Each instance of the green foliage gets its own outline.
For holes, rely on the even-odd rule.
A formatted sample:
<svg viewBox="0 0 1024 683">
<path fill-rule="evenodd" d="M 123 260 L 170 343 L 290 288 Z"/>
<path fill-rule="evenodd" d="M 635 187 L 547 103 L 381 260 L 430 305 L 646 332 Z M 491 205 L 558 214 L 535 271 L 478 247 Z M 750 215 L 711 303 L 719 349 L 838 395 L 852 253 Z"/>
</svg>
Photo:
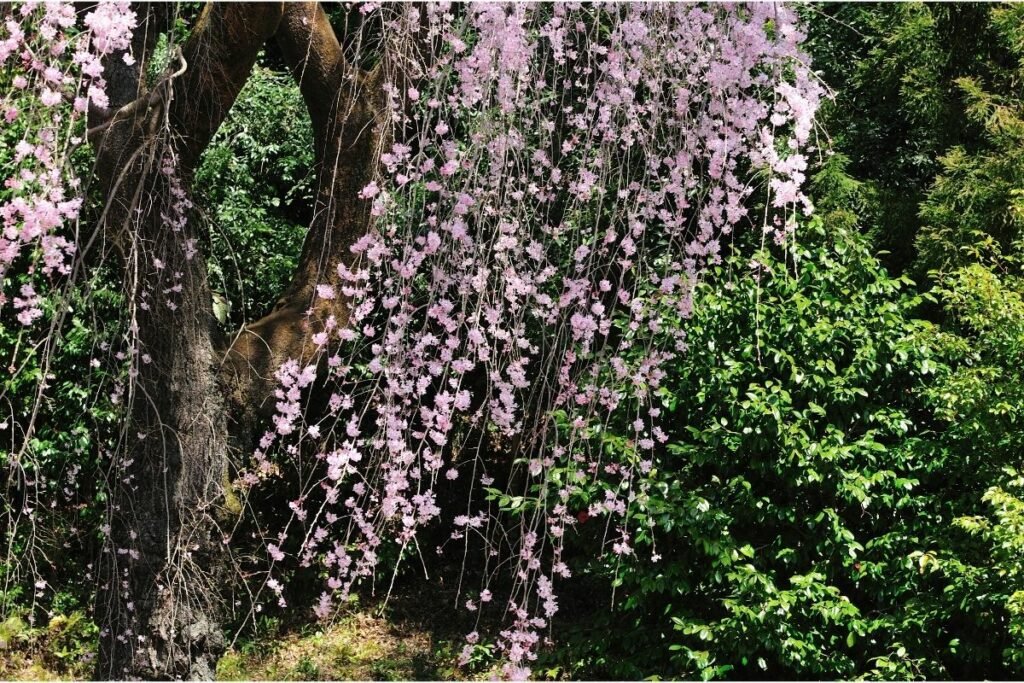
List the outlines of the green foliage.
<svg viewBox="0 0 1024 683">
<path fill-rule="evenodd" d="M 25 619 L 23 615 L 13 614 L 0 623 L 0 651 L 5 654 L 0 660 L 0 678 L 14 678 L 26 661 L 34 661 L 45 666 L 44 677 L 52 678 L 54 673 L 82 679 L 90 674 L 91 664 L 97 645 L 99 628 L 80 611 L 74 611 L 67 614 L 58 614 L 52 617 L 45 626 L 34 626 Z"/>
<path fill-rule="evenodd" d="M 58 668 L 65 668 L 80 662 L 84 664 L 90 659 L 97 646 L 99 629 L 97 625 L 86 618 L 82 612 L 76 611 L 66 615 L 60 614 L 51 619 L 47 627 L 46 638 L 48 656 L 53 658 Z"/>
<path fill-rule="evenodd" d="M 921 577 L 918 594 L 907 592 L 906 624 L 917 624 L 917 640 L 900 635 L 895 655 L 918 660 L 921 675 L 1009 677 L 1021 676 L 1019 478 L 1022 464 L 1021 407 L 1024 403 L 1022 287 L 1024 151 L 1024 107 L 1020 98 L 1024 72 L 1024 8 L 1017 5 L 838 5 L 809 9 L 813 47 L 826 80 L 839 90 L 825 125 L 835 134 L 842 173 L 824 189 L 833 203 L 818 202 L 830 224 L 842 218 L 870 226 L 874 244 L 897 252 L 889 261 L 902 268 L 911 262 L 937 299 L 921 310 L 943 325 L 923 329 L 920 338 L 941 361 L 916 393 L 926 409 L 912 415 L 916 437 L 913 448 L 928 465 L 917 489 L 927 502 L 913 520 L 917 548 L 907 555 Z M 907 676 L 888 658 L 874 659 L 876 676 Z"/>
<path fill-rule="evenodd" d="M 911 587 L 918 578 L 901 565 L 914 546 L 905 529 L 894 528 L 893 520 L 921 506 L 914 494 L 927 467 L 910 446 L 913 404 L 903 398 L 908 389 L 937 366 L 929 348 L 916 339 L 927 325 L 910 319 L 918 300 L 902 292 L 910 282 L 889 277 L 869 252 L 866 241 L 847 228 L 825 228 L 820 220 L 813 220 L 789 255 L 794 271 L 768 253 L 755 253 L 756 273 L 727 280 L 727 270 L 699 288 L 689 335 L 691 345 L 667 396 L 676 429 L 652 476 L 649 499 L 634 507 L 632 519 L 642 563 L 622 571 L 627 608 L 649 609 L 653 601 L 667 603 L 675 671 L 706 678 L 746 676 L 845 677 L 869 673 L 872 659 L 900 651 L 893 627 L 904 608 L 893 585 L 898 576 Z M 899 675 L 918 675 L 911 657 L 898 657 Z M 747 269 L 747 259 L 733 258 L 732 269 Z M 656 563 L 643 556 L 663 555 Z"/>
<path fill-rule="evenodd" d="M 16 615 L 12 615 L 2 622 L 0 622 L 0 648 L 5 650 L 10 648 L 19 641 L 27 641 L 29 637 L 29 628 L 27 624 Z"/>
<path fill-rule="evenodd" d="M 804 11 L 809 21 L 809 48 L 825 82 L 834 89 L 837 98 L 820 116 L 824 128 L 833 138 L 833 147 L 849 157 L 851 174 L 870 187 L 874 197 L 867 211 L 860 213 L 861 225 L 870 231 L 875 247 L 892 253 L 882 257 L 886 264 L 902 272 L 917 258 L 913 247 L 921 224 L 918 207 L 942 165 L 939 159 L 956 145 L 973 152 L 981 142 L 983 130 L 969 117 L 958 79 L 966 78 L 999 83 L 1004 92 L 1010 85 L 1003 76 L 1003 65 L 1012 59 L 991 17 L 999 12 L 986 3 L 905 3 L 843 3 L 808 6 Z"/>
<path fill-rule="evenodd" d="M 611 555 L 589 571 L 607 576 L 616 588 L 617 612 L 604 618 L 608 629 L 631 629 L 628 654 L 611 642 L 589 647 L 571 636 L 558 662 L 615 679 L 652 675 L 711 678 L 904 678 L 1020 675 L 1020 620 L 1019 487 L 1002 472 L 1022 453 L 1020 417 L 1023 313 L 1020 296 L 981 267 L 964 271 L 936 294 L 959 326 L 958 334 L 915 318 L 926 298 L 913 293 L 913 282 L 886 274 L 850 215 L 865 188 L 844 176 L 840 159 L 817 178 L 822 215 L 801 228 L 799 243 L 782 255 L 757 251 L 735 256 L 697 289 L 688 346 L 662 397 L 674 429 L 628 512 L 638 561 L 622 562 Z M 613 462 L 630 463 L 634 455 L 627 425 L 602 436 Z"/>
<path fill-rule="evenodd" d="M 1016 671 L 1024 670 L 1024 478 L 1015 469 L 1007 468 L 1005 472 L 1009 479 L 1004 486 L 994 486 L 985 493 L 984 500 L 991 506 L 991 517 L 976 516 L 956 518 L 955 524 L 983 540 L 992 551 L 984 574 L 989 580 L 988 587 L 995 590 L 999 600 L 1003 602 L 1008 616 L 1007 630 L 1009 637 L 1002 654 Z"/>
<path fill-rule="evenodd" d="M 1024 100 L 1019 89 L 1024 80 L 1024 28 L 1024 7 L 1013 6 L 991 12 L 990 24 L 1001 44 L 1015 57 L 1014 68 L 1005 69 L 986 81 L 975 77 L 960 78 L 955 81 L 965 100 L 967 118 L 983 132 L 981 143 L 973 151 L 958 144 L 940 158 L 941 171 L 922 204 L 920 214 L 925 226 L 917 240 L 922 264 L 930 268 L 945 270 L 998 257 L 1003 254 L 1019 250 L 1024 234 L 1024 115 Z"/>
<path fill-rule="evenodd" d="M 1021 274 L 1024 205 L 1020 188 L 1024 182 L 1024 105 L 1019 92 L 1024 73 L 1024 7 L 1004 6 L 990 10 L 988 26 L 1008 56 L 986 77 L 959 78 L 955 85 L 962 92 L 968 119 L 982 131 L 982 141 L 973 149 L 957 145 L 941 158 L 942 168 L 920 208 L 925 225 L 917 239 L 923 265 L 931 268 L 947 321 L 936 341 L 953 362 L 952 369 L 923 392 L 946 427 L 939 440 L 944 451 L 958 454 L 970 469 L 974 504 L 955 517 L 954 526 L 970 538 L 961 545 L 937 544 L 933 571 L 944 580 L 949 614 L 968 620 L 990 636 L 990 645 L 977 656 L 1001 659 L 1011 676 L 1020 676 L 1023 669 L 1021 617 L 1021 563 L 1024 535 L 1020 522 L 1020 472 L 1024 447 L 1024 370 L 1024 283 Z"/>
<path fill-rule="evenodd" d="M 939 415 L 951 424 L 944 438 L 972 444 L 987 455 L 995 468 L 1017 456 L 1024 441 L 1021 437 L 1024 419 L 1024 376 L 1021 371 L 1024 354 L 1024 283 L 1020 278 L 999 274 L 979 263 L 957 270 L 944 279 L 937 291 L 951 319 L 946 332 L 938 337 L 946 349 L 946 353 L 960 361 L 958 368 L 926 391 Z"/>
<path fill-rule="evenodd" d="M 946 424 L 938 440 L 943 452 L 957 454 L 962 460 L 960 476 L 972 498 L 955 517 L 953 527 L 969 537 L 960 543 L 937 542 L 932 570 L 946 582 L 944 593 L 949 613 L 974 622 L 977 628 L 988 635 L 991 643 L 982 656 L 1002 659 L 1009 675 L 1018 676 L 1024 671 L 1020 619 L 1024 530 L 1020 525 L 1021 455 L 1024 449 L 1024 280 L 976 262 L 944 276 L 937 291 L 950 318 L 945 330 L 936 335 L 936 342 L 953 361 L 952 368 L 923 392 L 936 413 Z"/>
<path fill-rule="evenodd" d="M 298 258 L 313 199 L 313 150 L 311 125 L 300 94 L 290 75 L 257 66 L 205 153 L 194 183 L 208 212 L 210 245 L 208 266 L 221 321 L 230 329 L 267 312 L 291 277 Z"/>
</svg>

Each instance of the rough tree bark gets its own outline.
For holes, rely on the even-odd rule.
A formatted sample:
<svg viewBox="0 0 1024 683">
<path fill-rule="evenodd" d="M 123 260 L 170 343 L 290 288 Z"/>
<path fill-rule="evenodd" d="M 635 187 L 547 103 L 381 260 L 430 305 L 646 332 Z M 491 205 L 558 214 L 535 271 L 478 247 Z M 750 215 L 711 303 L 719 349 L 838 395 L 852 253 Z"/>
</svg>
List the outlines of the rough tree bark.
<svg viewBox="0 0 1024 683">
<path fill-rule="evenodd" d="M 115 54 L 106 68 L 111 98 L 110 110 L 90 112 L 90 138 L 96 151 L 98 180 L 108 202 L 100 228 L 105 240 L 117 245 L 133 299 L 128 304 L 139 351 L 133 362 L 130 419 L 122 435 L 123 458 L 112 467 L 109 537 L 101 561 L 97 613 L 102 629 L 97 671 L 98 678 L 210 679 L 224 647 L 224 587 L 231 584 L 226 534 L 220 531 L 232 452 L 250 448 L 259 421 L 272 411 L 275 370 L 289 357 L 308 364 L 319 353 L 309 339 L 333 318 L 341 325 L 347 318 L 343 300 L 315 299 L 316 284 L 338 284 L 337 263 L 350 255 L 348 247 L 370 228 L 369 208 L 356 195 L 372 179 L 389 127 L 382 87 L 383 66 L 367 73 L 347 63 L 327 16 L 318 3 L 252 4 L 211 3 L 203 10 L 180 55 L 154 87 L 147 88 L 142 75 L 157 34 L 166 27 L 166 10 L 140 2 L 135 6 L 142 20 L 132 48 L 138 62 L 129 67 Z M 219 340 L 203 254 L 195 252 L 196 228 L 192 220 L 174 226 L 179 204 L 205 149 L 245 83 L 265 41 L 275 36 L 301 89 L 313 123 L 318 190 L 315 212 L 293 279 L 269 315 L 243 328 L 227 344 Z M 173 174 L 163 172 L 169 154 L 174 159 Z"/>
<path fill-rule="evenodd" d="M 324 354 L 311 342 L 311 336 L 322 330 L 332 316 L 339 326 L 348 321 L 344 298 L 327 299 L 315 297 L 316 284 L 335 285 L 340 294 L 337 265 L 351 258 L 350 246 L 370 228 L 369 203 L 358 198 L 358 192 L 372 180 L 383 147 L 389 143 L 386 104 L 382 89 L 382 65 L 368 73 L 347 62 L 326 14 L 319 3 L 288 3 L 275 38 L 299 86 L 312 121 L 317 189 L 313 218 L 293 277 L 269 314 L 240 330 L 231 344 L 224 368 L 224 380 L 230 388 L 235 415 L 242 421 L 237 431 L 242 435 L 251 434 L 255 423 L 273 413 L 274 373 L 286 359 L 295 359 L 303 366 Z"/>
</svg>

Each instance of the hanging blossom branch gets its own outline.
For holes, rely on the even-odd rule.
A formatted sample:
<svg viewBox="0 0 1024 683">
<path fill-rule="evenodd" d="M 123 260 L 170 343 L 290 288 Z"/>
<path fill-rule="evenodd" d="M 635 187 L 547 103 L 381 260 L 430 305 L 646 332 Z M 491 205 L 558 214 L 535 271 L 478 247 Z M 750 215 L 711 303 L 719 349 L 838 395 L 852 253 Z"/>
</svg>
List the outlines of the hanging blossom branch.
<svg viewBox="0 0 1024 683">
<path fill-rule="evenodd" d="M 15 264 L 27 263 L 23 271 L 33 273 L 38 267 L 44 276 L 68 275 L 76 244 L 72 236 L 82 207 L 81 182 L 70 168 L 70 157 L 83 142 L 82 129 L 89 107 L 106 108 L 108 103 L 101 59 L 110 54 L 129 49 L 137 19 L 128 2 L 102 2 L 84 16 L 85 31 L 75 32 L 76 15 L 73 2 L 25 2 L 6 19 L 0 33 L 0 66 L 8 71 L 13 89 L 2 96 L 0 111 L 6 126 L 22 131 L 22 138 L 13 149 L 17 173 L 5 179 L 0 197 L 0 281 Z M 41 294 L 29 283 L 24 283 L 11 302 L 7 293 L 0 291 L 0 306 L 14 304 L 19 322 L 29 327 L 42 316 Z M 134 59 L 126 51 L 124 60 Z"/>
<path fill-rule="evenodd" d="M 137 19 L 128 2 L 103 2 L 79 17 L 72 2 L 28 2 L 8 6 L 0 16 L 0 111 L 5 141 L 0 156 L 5 172 L 0 189 L 0 313 L 10 314 L 22 328 L 8 371 L 16 375 L 27 361 L 17 355 L 20 348 L 30 355 L 33 346 L 49 349 L 54 343 L 54 325 L 43 327 L 45 301 L 70 278 L 79 244 L 79 222 L 83 205 L 83 179 L 77 176 L 70 160 L 82 144 L 88 110 L 109 105 L 102 60 L 129 48 Z M 35 580 L 34 600 L 44 595 L 47 585 L 36 570 L 39 556 L 37 525 L 42 512 L 57 505 L 55 500 L 44 501 L 43 492 L 49 490 L 71 502 L 75 496 L 82 467 L 79 462 L 50 480 L 30 454 L 33 432 L 46 386 L 52 379 L 47 355 L 38 376 L 28 422 L 20 424 L 6 390 L 0 396 L 12 409 L 12 414 L 0 421 L 0 432 L 9 431 L 13 441 L 2 468 L 9 496 L 3 511 L 9 573 L 4 582 L 17 581 L 18 571 L 27 566 Z M 26 539 L 16 556 L 12 552 L 15 537 Z M 29 527 L 26 533 L 18 532 L 23 523 Z M 133 59 L 127 51 L 124 60 Z"/>
<path fill-rule="evenodd" d="M 290 462 L 302 467 L 304 447 L 314 449 L 322 469 L 292 504 L 293 521 L 305 530 L 299 541 L 288 541 L 291 522 L 268 552 L 278 562 L 290 546 L 303 565 L 319 562 L 329 575 L 317 612 L 321 616 L 378 566 L 383 545 L 415 548 L 418 531 L 442 516 L 436 493 L 439 481 L 472 477 L 469 507 L 454 518 L 453 540 L 481 539 L 486 577 L 508 570 L 507 627 L 497 637 L 506 677 L 524 678 L 558 606 L 554 580 L 571 574 L 563 558 L 566 531 L 591 515 L 607 518 L 607 551 L 626 562 L 634 553 L 625 511 L 644 502 L 645 483 L 664 435 L 658 391 L 668 363 L 686 350 L 685 320 L 691 315 L 693 286 L 705 266 L 719 262 L 722 236 L 757 222 L 748 215 L 759 186 L 768 206 L 761 229 L 780 242 L 795 228 L 795 214 L 813 209 L 802 188 L 810 133 L 821 92 L 798 45 L 803 36 L 791 9 L 773 4 L 703 7 L 687 4 L 557 5 L 483 4 L 458 12 L 445 2 L 424 7 L 362 7 L 382 24 L 390 63 L 383 82 L 398 140 L 381 156 L 382 176 L 361 189 L 375 224 L 316 291 L 317 300 L 348 300 L 348 321 L 330 320 L 314 337 L 330 370 L 329 417 L 312 423 L 304 418 L 303 395 L 317 381 L 317 363 L 285 362 L 278 371 L 277 414 L 240 483 L 253 487 Z M 602 427 L 612 422 L 634 426 L 626 457 L 611 459 L 602 451 Z M 508 482 L 518 491 L 493 488 L 499 460 L 515 458 Z M 478 611 L 494 597 L 486 582 L 465 601 L 466 610 Z M 600 481 L 602 498 L 585 504 L 584 489 Z M 479 634 L 468 634 L 464 662 Z"/>
</svg>

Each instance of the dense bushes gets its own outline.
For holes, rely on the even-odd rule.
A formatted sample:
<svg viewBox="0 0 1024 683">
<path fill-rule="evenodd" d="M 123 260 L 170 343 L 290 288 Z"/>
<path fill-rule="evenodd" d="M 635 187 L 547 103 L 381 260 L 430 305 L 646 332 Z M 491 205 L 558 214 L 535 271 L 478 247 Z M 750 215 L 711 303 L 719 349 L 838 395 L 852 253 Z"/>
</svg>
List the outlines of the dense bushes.
<svg viewBox="0 0 1024 683">
<path fill-rule="evenodd" d="M 665 399 L 675 429 L 649 476 L 649 498 L 637 497 L 630 509 L 640 561 L 596 567 L 620 587 L 613 628 L 634 630 L 633 659 L 615 643 L 593 647 L 577 641 L 566 655 L 609 676 L 666 675 L 743 678 L 988 678 L 1020 677 L 1022 669 L 1022 407 L 1024 403 L 1020 185 L 1024 145 L 1019 88 L 1024 45 L 1020 7 L 910 5 L 810 8 L 812 42 L 826 77 L 839 92 L 826 124 L 838 153 L 819 170 L 814 189 L 820 218 L 804 226 L 792 252 L 768 254 L 740 246 L 731 262 L 700 287 L 689 329 L 690 351 L 681 359 Z M 913 271 L 917 283 L 887 275 L 875 254 L 891 267 Z M 628 424 L 609 443 L 628 446 Z"/>
<path fill-rule="evenodd" d="M 215 309 L 228 330 L 266 314 L 291 276 L 301 248 L 305 227 L 311 218 L 313 193 L 312 180 L 313 153 L 311 124 L 292 76 L 259 66 L 252 73 L 226 121 L 218 131 L 197 174 L 196 187 L 201 189 L 210 243 L 208 267 L 218 305 Z"/>
<path fill-rule="evenodd" d="M 624 562 L 613 554 L 579 569 L 585 574 L 608 577 L 616 587 L 616 608 L 603 625 L 632 633 L 629 644 L 598 642 L 586 628 L 555 660 L 595 675 L 628 678 L 651 674 L 711 678 L 827 678 L 1012 677 L 1021 675 L 1022 515 L 1020 464 L 1024 311 L 1020 294 L 980 265 L 961 270 L 934 294 L 951 322 L 941 328 L 916 316 L 925 299 L 908 279 L 891 277 L 871 253 L 871 245 L 823 201 L 823 217 L 803 227 L 799 244 L 784 252 L 738 253 L 698 288 L 686 355 L 681 357 L 663 395 L 670 437 L 628 510 L 629 528 L 634 531 L 636 561 Z M 610 462 L 628 465 L 630 425 L 604 437 Z M 594 538 L 580 528 L 576 542 L 594 551 Z"/>
<path fill-rule="evenodd" d="M 905 654 L 899 627 L 908 595 L 920 589 L 921 575 L 906 560 L 918 545 L 913 519 L 926 512 L 931 497 L 918 491 L 932 468 L 915 445 L 921 404 L 911 391 L 938 366 L 931 347 L 920 340 L 930 326 L 911 318 L 918 299 L 907 292 L 909 281 L 891 278 L 871 255 L 866 240 L 847 228 L 828 229 L 817 219 L 804 228 L 799 245 L 783 254 L 737 255 L 698 288 L 688 346 L 663 397 L 671 429 L 665 449 L 647 478 L 648 495 L 637 498 L 628 515 L 636 534 L 638 562 L 622 564 L 617 573 L 623 612 L 636 614 L 648 638 L 664 641 L 666 663 L 675 675 L 713 677 L 848 677 L 889 665 L 904 677 L 914 674 L 913 654 Z"/>
</svg>

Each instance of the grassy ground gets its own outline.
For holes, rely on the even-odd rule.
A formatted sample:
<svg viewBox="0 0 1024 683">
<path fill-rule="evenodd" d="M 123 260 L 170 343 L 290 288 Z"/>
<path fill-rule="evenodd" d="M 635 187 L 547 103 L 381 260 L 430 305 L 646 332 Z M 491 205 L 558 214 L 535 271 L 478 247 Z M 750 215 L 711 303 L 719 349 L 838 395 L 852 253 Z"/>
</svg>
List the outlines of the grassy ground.
<svg viewBox="0 0 1024 683">
<path fill-rule="evenodd" d="M 418 592 L 394 597 L 385 605 L 379 600 L 347 608 L 328 623 L 297 622 L 289 625 L 276 618 L 259 618 L 253 630 L 239 637 L 217 665 L 217 679 L 226 681 L 247 680 L 461 680 L 488 676 L 479 666 L 474 674 L 455 665 L 466 631 L 457 619 L 438 618 L 444 596 L 435 588 L 426 600 Z M 79 616 L 73 620 L 58 616 L 51 624 L 35 627 L 15 619 L 0 624 L 0 680 L 70 680 L 90 678 L 95 645 L 95 627 Z M 458 611 L 448 604 L 452 614 Z"/>
<path fill-rule="evenodd" d="M 277 631 L 273 623 L 262 622 L 255 637 L 239 641 L 218 663 L 217 680 L 461 680 L 467 675 L 454 664 L 460 643 L 453 638 L 439 638 L 423 626 L 381 617 L 376 610 L 360 610 L 337 619 L 331 625 L 305 626 L 291 633 Z"/>
<path fill-rule="evenodd" d="M 317 627 L 306 627 L 293 633 L 283 633 L 265 626 L 257 637 L 241 640 L 221 658 L 217 668 L 217 680 L 253 680 L 463 680 L 467 674 L 455 665 L 458 648 L 456 641 L 439 641 L 428 631 L 390 621 L 369 611 L 359 611 L 337 619 L 333 624 Z M 90 677 L 90 654 L 87 647 L 63 660 L 51 652 L 46 628 L 26 639 L 0 648 L 0 680 L 72 680 Z"/>
<path fill-rule="evenodd" d="M 78 679 L 89 676 L 98 629 L 80 612 L 74 612 L 69 615 L 59 615 L 42 625 L 32 625 L 17 616 L 11 616 L 0 623 L 0 680 L 35 680 Z"/>
</svg>

